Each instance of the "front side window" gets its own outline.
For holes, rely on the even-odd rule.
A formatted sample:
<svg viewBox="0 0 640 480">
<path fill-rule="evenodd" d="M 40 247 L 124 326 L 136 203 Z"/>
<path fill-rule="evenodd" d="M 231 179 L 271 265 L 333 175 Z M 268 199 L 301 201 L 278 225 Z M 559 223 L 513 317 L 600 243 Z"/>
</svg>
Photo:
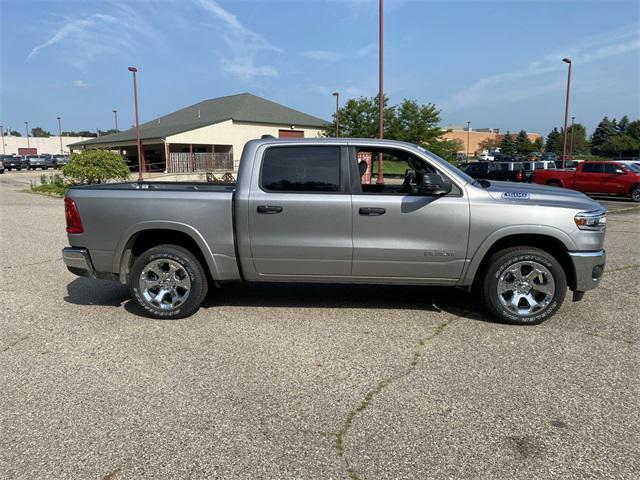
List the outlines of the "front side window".
<svg viewBox="0 0 640 480">
<path fill-rule="evenodd" d="M 261 176 L 261 185 L 263 189 L 273 192 L 340 192 L 340 146 L 306 146 L 304 147 L 271 147 L 266 150 L 263 161 Z"/>
</svg>

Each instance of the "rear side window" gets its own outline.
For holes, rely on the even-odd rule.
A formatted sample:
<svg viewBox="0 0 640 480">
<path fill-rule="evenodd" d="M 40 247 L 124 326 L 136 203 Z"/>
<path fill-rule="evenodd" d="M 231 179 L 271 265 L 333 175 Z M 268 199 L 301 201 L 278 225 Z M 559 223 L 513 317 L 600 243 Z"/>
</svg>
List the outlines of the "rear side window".
<svg viewBox="0 0 640 480">
<path fill-rule="evenodd" d="M 307 147 L 271 147 L 266 150 L 263 161 L 261 176 L 261 185 L 264 190 L 275 192 L 340 192 L 340 148 L 336 146 L 309 146 Z"/>
<path fill-rule="evenodd" d="M 619 171 L 624 171 L 622 167 L 616 164 L 605 164 L 605 173 L 610 174 L 614 174 L 618 172 Z"/>
<path fill-rule="evenodd" d="M 602 173 L 603 171 L 603 167 L 604 165 L 600 163 L 585 163 L 583 167 L 583 172 L 586 173 Z"/>
</svg>

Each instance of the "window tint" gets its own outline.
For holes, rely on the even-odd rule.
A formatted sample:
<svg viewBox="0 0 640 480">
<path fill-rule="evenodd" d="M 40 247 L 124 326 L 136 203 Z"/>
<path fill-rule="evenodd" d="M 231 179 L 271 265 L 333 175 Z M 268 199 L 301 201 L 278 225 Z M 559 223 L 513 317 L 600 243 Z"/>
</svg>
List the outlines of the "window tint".
<svg viewBox="0 0 640 480">
<path fill-rule="evenodd" d="M 614 174 L 618 172 L 619 171 L 624 171 L 623 167 L 620 166 L 615 164 L 605 164 L 605 173 L 610 174 Z"/>
<path fill-rule="evenodd" d="M 336 146 L 309 146 L 307 147 L 272 147 L 267 149 L 264 157 L 261 178 L 261 184 L 264 189 L 270 191 L 297 192 L 340 192 L 340 148 Z"/>
<path fill-rule="evenodd" d="M 503 171 L 509 171 L 509 164 L 507 163 L 500 163 L 496 165 L 498 170 Z"/>
<path fill-rule="evenodd" d="M 597 163 L 585 163 L 583 167 L 583 172 L 586 173 L 602 173 L 603 169 L 603 164 Z"/>
</svg>

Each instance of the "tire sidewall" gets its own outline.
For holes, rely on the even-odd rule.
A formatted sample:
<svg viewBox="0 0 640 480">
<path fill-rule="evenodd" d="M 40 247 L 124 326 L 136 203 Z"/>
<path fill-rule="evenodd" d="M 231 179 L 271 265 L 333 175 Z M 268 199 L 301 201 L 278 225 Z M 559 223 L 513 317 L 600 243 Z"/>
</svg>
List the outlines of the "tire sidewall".
<svg viewBox="0 0 640 480">
<path fill-rule="evenodd" d="M 560 264 L 552 257 L 541 252 L 523 250 L 517 252 L 507 253 L 497 258 L 489 267 L 485 278 L 484 295 L 486 305 L 498 318 L 508 323 L 522 325 L 533 325 L 541 323 L 554 314 L 561 305 L 566 294 L 566 277 Z M 498 297 L 497 288 L 500 276 L 511 266 L 522 261 L 536 262 L 547 268 L 553 277 L 555 285 L 553 300 L 543 309 L 535 314 L 526 316 L 516 315 L 503 306 Z"/>
<path fill-rule="evenodd" d="M 156 247 L 144 253 L 137 258 L 131 271 L 130 288 L 132 296 L 136 302 L 146 313 L 155 318 L 182 318 L 191 315 L 198 309 L 203 297 L 203 290 L 206 279 L 197 261 L 188 254 L 186 254 L 174 248 L 168 247 L 160 248 Z M 169 311 L 159 309 L 148 303 L 144 298 L 140 290 L 139 283 L 140 276 L 145 266 L 151 262 L 160 259 L 165 259 L 174 261 L 180 264 L 185 270 L 191 282 L 191 290 L 186 301 L 177 308 Z"/>
<path fill-rule="evenodd" d="M 640 185 L 635 185 L 632 189 L 630 193 L 630 197 L 633 202 L 640 203 Z"/>
</svg>

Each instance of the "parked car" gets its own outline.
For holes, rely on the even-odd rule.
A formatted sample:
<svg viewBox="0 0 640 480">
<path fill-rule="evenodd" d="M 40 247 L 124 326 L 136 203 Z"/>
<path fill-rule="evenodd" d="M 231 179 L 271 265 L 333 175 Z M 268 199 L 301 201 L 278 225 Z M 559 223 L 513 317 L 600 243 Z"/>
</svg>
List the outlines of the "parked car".
<svg viewBox="0 0 640 480">
<path fill-rule="evenodd" d="M 522 182 L 527 180 L 524 170 L 523 163 L 519 162 L 500 162 L 494 161 L 492 162 L 473 162 L 462 164 L 459 168 L 470 176 L 477 179 L 483 179 L 503 181 L 509 181 Z"/>
<path fill-rule="evenodd" d="M 534 172 L 534 181 L 539 184 L 568 188 L 591 194 L 625 196 L 630 198 L 635 202 L 640 202 L 640 168 L 619 162 L 599 161 L 601 162 L 580 162 L 574 170 L 541 170 Z"/>
<path fill-rule="evenodd" d="M 478 160 L 481 161 L 494 161 L 494 155 L 491 154 L 486 152 L 482 152 L 478 157 Z"/>
<path fill-rule="evenodd" d="M 39 156 L 45 159 L 45 169 L 52 168 L 57 168 L 57 162 L 55 156 L 50 154 L 43 154 Z"/>
<path fill-rule="evenodd" d="M 12 155 L 2 155 L 2 164 L 5 169 L 10 171 L 14 169 L 17 170 L 22 170 L 22 168 L 26 168 L 26 162 L 24 158 L 20 156 Z"/>
<path fill-rule="evenodd" d="M 540 160 L 545 161 L 557 161 L 557 156 L 555 153 L 551 152 L 546 152 L 541 155 Z"/>
<path fill-rule="evenodd" d="M 55 168 L 59 168 L 67 164 L 69 159 L 69 156 L 65 155 L 53 155 L 53 157 L 55 164 Z"/>
<path fill-rule="evenodd" d="M 552 316 L 563 302 L 568 286 L 577 300 L 600 283 L 606 261 L 604 252 L 605 212 L 599 204 L 578 192 L 530 185 L 483 181 L 479 182 L 432 153 L 411 144 L 389 140 L 333 139 L 266 139 L 247 141 L 242 153 L 237 183 L 141 182 L 108 183 L 70 188 L 64 201 L 69 244 L 61 253 L 69 271 L 78 275 L 119 281 L 129 286 L 135 304 L 148 315 L 157 318 L 182 318 L 194 313 L 205 298 L 210 282 L 305 282 L 444 285 L 468 289 L 478 284 L 484 304 L 495 318 L 515 324 L 537 324 Z M 381 184 L 363 182 L 357 158 L 359 153 L 391 155 L 402 160 L 399 170 L 406 166 L 404 179 Z"/>
<path fill-rule="evenodd" d="M 4 174 L 5 170 L 3 163 L 4 162 L 0 162 L 0 174 Z"/>
<path fill-rule="evenodd" d="M 41 155 L 27 155 L 25 159 L 26 161 L 27 168 L 31 170 L 35 170 L 36 168 L 40 168 L 44 170 L 48 169 L 46 157 Z"/>
</svg>

